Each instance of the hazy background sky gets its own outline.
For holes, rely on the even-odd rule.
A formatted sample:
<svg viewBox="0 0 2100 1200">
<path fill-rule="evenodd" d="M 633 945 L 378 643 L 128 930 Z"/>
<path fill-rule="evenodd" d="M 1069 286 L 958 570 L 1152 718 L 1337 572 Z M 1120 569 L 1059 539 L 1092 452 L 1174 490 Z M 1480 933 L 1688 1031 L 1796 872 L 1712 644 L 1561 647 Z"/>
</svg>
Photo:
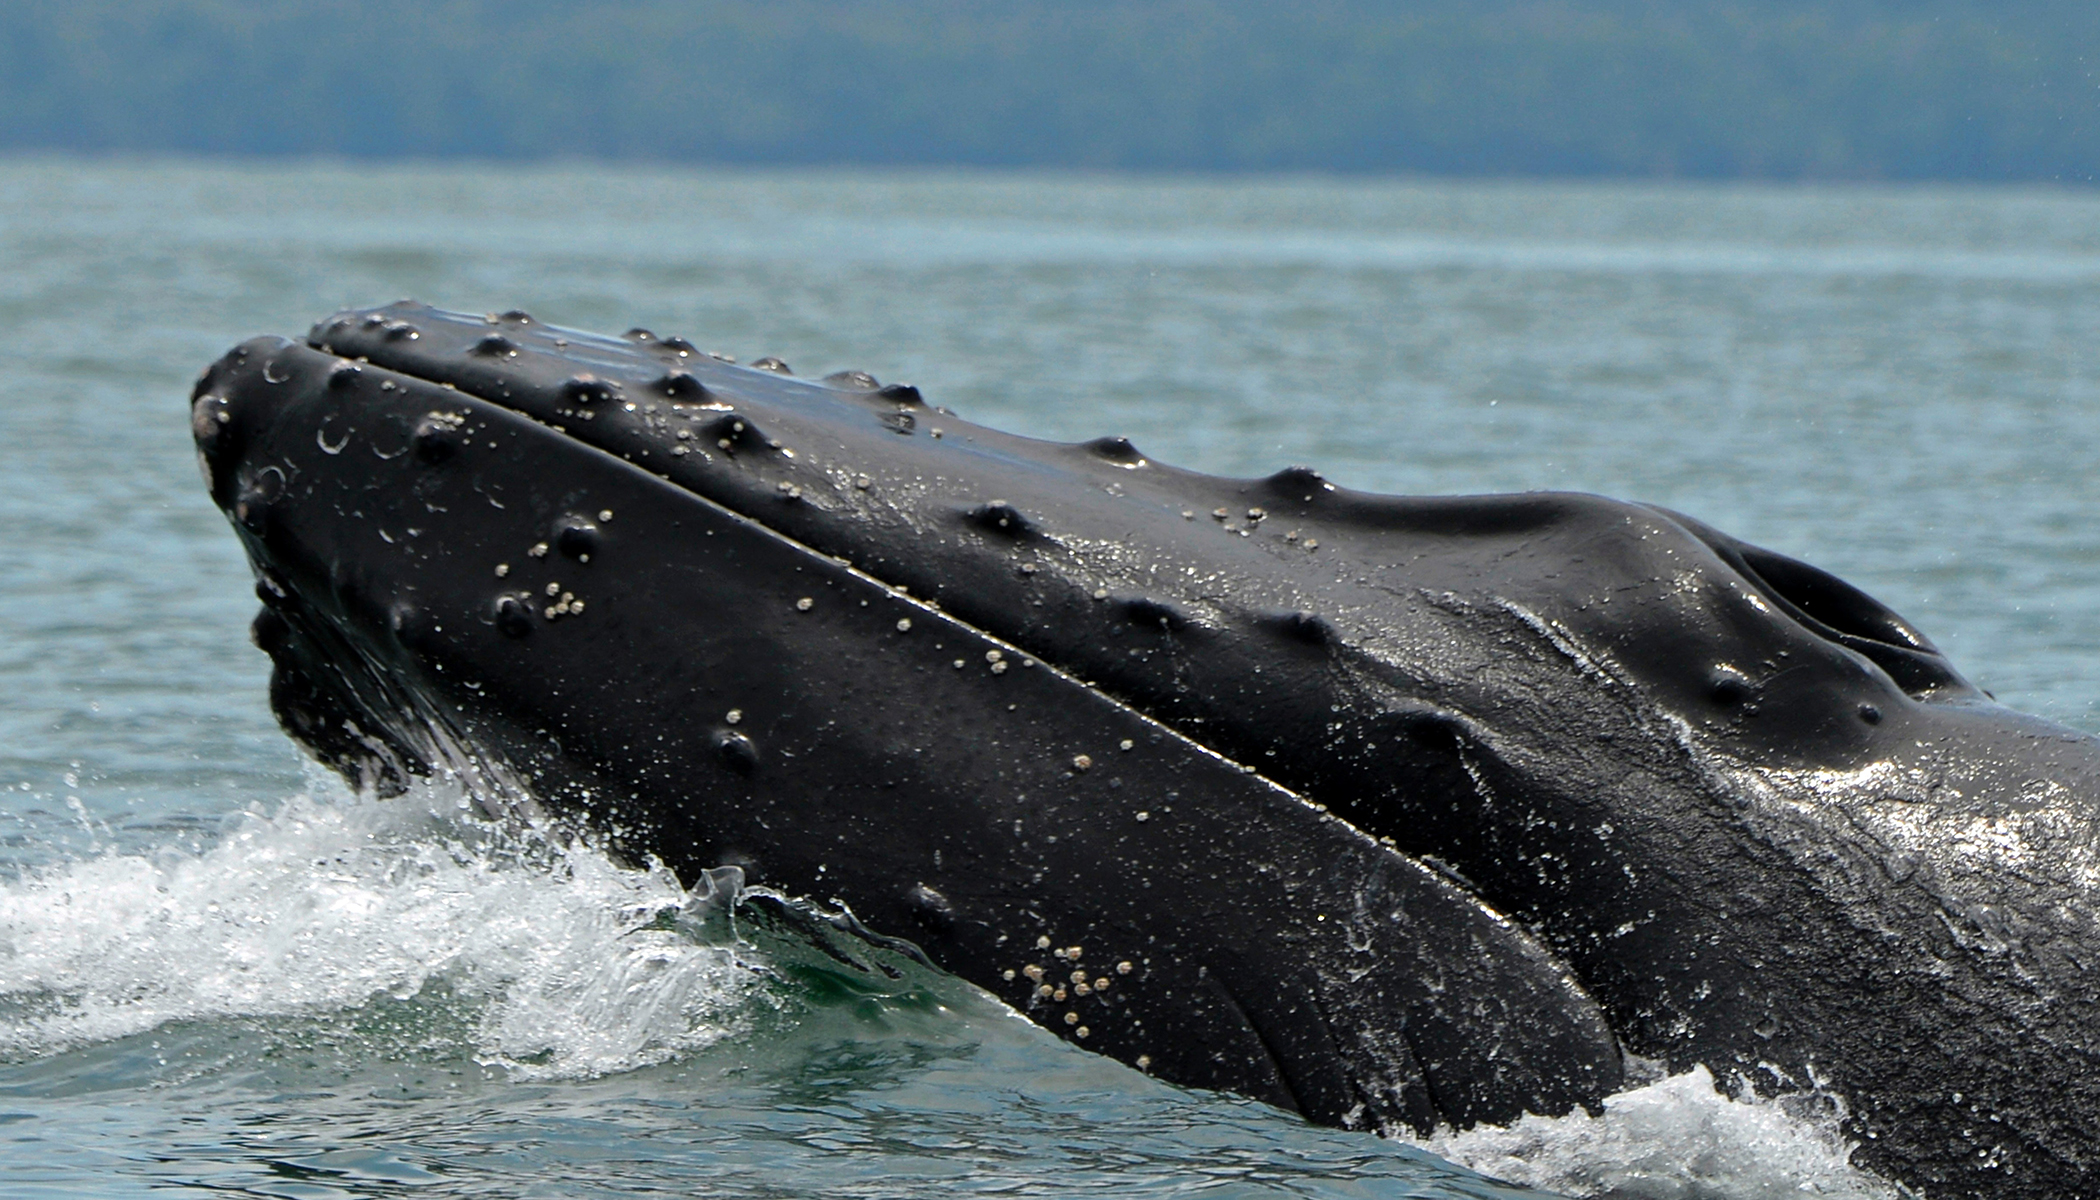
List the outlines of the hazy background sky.
<svg viewBox="0 0 2100 1200">
<path fill-rule="evenodd" d="M 944 164 L 1237 172 L 1294 171 L 1502 176 L 2091 181 L 2100 162 L 2100 2 L 2074 0 L 863 0 L 16 0 L 0 7 L 0 151 L 762 163 Z"/>
</svg>

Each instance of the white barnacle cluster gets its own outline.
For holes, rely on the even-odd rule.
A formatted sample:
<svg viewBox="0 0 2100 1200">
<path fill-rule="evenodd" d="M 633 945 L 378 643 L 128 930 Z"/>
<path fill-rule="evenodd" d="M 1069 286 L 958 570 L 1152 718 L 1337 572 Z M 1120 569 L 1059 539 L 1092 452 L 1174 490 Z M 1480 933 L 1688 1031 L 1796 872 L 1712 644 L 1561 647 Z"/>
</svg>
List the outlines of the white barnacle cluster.
<svg viewBox="0 0 2100 1200">
<path fill-rule="evenodd" d="M 1119 961 L 1113 968 L 1090 969 L 1083 965 L 1084 946 L 1055 946 L 1051 938 L 1046 935 L 1037 937 L 1037 951 L 1048 951 L 1055 963 L 1032 962 L 1002 971 L 1002 978 L 1009 983 L 1024 977 L 1028 982 L 1028 1007 L 1037 1008 L 1045 1004 L 1072 1005 L 1064 1010 L 1057 1020 L 1077 1038 L 1083 1040 L 1092 1037 L 1093 1027 L 1084 1021 L 1098 1021 L 1115 1015 L 1105 1008 L 1091 1018 L 1084 1016 L 1077 1006 L 1080 1001 L 1093 997 L 1105 997 L 1115 985 L 1115 976 L 1129 976 L 1136 968 L 1130 960 Z M 1149 1056 L 1140 1056 L 1140 1069 L 1149 1066 Z"/>
<path fill-rule="evenodd" d="M 567 616 L 579 615 L 584 611 L 585 602 L 566 590 L 557 582 L 548 582 L 542 592 L 551 602 L 542 607 L 542 614 L 545 619 L 551 622 Z"/>
</svg>

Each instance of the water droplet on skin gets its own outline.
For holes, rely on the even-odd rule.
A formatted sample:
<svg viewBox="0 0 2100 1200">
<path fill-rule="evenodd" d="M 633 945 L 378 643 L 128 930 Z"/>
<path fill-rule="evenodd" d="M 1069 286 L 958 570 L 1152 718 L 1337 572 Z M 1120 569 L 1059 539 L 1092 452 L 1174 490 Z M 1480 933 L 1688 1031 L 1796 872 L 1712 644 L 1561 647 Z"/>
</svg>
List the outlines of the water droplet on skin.
<svg viewBox="0 0 2100 1200">
<path fill-rule="evenodd" d="M 1860 718 L 1865 724 L 1874 725 L 1881 723 L 1883 715 L 1878 706 L 1870 703 L 1862 703 L 1858 710 Z"/>
<path fill-rule="evenodd" d="M 912 620 L 908 618 L 900 618 L 896 623 L 896 630 L 901 633 L 909 631 L 912 627 Z"/>
<path fill-rule="evenodd" d="M 1051 939 L 1047 936 L 1039 936 L 1036 945 L 1037 949 L 1048 949 L 1051 945 Z"/>
<path fill-rule="evenodd" d="M 263 377 L 269 384 L 281 384 L 290 380 L 293 375 L 292 366 L 280 358 L 274 358 L 264 364 Z"/>
<path fill-rule="evenodd" d="M 499 333 L 490 333 L 477 341 L 469 348 L 469 353 L 481 357 L 509 357 L 518 354 L 518 345 L 509 338 Z"/>
<path fill-rule="evenodd" d="M 743 715 L 741 709 L 730 709 L 725 716 L 725 721 L 731 725 L 735 725 L 741 722 Z"/>
<path fill-rule="evenodd" d="M 795 607 L 797 611 L 804 612 L 810 611 L 813 607 L 814 602 L 812 597 L 801 597 L 795 603 Z"/>
<path fill-rule="evenodd" d="M 1071 764 L 1075 771 L 1083 772 L 1089 770 L 1093 764 L 1092 759 L 1087 754 L 1080 754 L 1073 757 Z"/>
</svg>

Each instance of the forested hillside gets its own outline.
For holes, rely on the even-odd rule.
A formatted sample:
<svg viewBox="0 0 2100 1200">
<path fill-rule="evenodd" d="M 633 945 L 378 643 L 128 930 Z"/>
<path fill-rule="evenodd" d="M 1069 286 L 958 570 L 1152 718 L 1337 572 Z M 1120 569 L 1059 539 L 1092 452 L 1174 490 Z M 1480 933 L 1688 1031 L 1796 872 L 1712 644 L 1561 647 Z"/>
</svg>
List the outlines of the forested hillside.
<svg viewBox="0 0 2100 1200">
<path fill-rule="evenodd" d="M 17 0 L 0 7 L 0 150 L 705 161 L 1002 164 L 1105 168 L 1719 177 L 2091 180 L 2100 164 L 2100 5 L 2088 0 L 1915 0 L 911 0 Z"/>
</svg>

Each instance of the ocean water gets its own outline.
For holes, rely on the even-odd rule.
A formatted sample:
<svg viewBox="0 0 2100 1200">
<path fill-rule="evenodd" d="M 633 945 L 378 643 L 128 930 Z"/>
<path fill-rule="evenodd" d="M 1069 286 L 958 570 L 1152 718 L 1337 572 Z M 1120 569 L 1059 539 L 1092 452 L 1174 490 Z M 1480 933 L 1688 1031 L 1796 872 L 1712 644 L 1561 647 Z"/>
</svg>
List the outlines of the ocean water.
<svg viewBox="0 0 2100 1200">
<path fill-rule="evenodd" d="M 1245 476 L 1305 462 L 1345 485 L 1411 493 L 1576 488 L 1660 503 L 1839 573 L 1912 618 L 2003 701 L 2100 732 L 2100 470 L 2100 194 L 2072 191 L 1822 189 L 993 175 L 0 161 L 0 511 L 11 547 L 0 575 L 0 1195 L 935 1197 L 958 1193 L 1368 1197 L 1611 1196 L 1667 1199 L 1894 1195 L 1846 1165 L 1838 1096 L 1739 1101 L 1699 1073 L 1649 1083 L 1588 1114 L 1435 1136 L 1422 1147 L 1315 1128 L 1243 1100 L 1174 1089 L 1052 1039 L 959 982 L 911 968 L 874 986 L 747 911 L 737 929 L 674 918 L 689 898 L 673 878 L 482 827 L 442 790 L 360 799 L 304 763 L 266 711 L 266 660 L 247 645 L 249 574 L 197 480 L 183 403 L 194 372 L 242 336 L 297 332 L 333 307 L 405 297 L 613 331 L 640 324 L 745 358 L 776 353 L 807 373 L 860 366 L 983 422 L 1051 438 L 1128 434 L 1155 460 Z"/>
</svg>

